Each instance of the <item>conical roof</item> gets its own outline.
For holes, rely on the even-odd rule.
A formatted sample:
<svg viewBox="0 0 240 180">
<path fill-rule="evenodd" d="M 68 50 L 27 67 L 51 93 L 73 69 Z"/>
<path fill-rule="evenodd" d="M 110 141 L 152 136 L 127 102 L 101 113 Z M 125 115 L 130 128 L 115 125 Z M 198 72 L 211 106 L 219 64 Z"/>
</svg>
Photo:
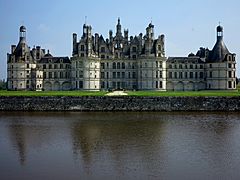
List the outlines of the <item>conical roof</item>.
<svg viewBox="0 0 240 180">
<path fill-rule="evenodd" d="M 209 61 L 214 62 L 220 62 L 224 61 L 226 55 L 230 53 L 225 44 L 223 40 L 221 39 L 222 40 L 218 40 L 213 48 L 213 49 L 210 54 Z"/>
</svg>

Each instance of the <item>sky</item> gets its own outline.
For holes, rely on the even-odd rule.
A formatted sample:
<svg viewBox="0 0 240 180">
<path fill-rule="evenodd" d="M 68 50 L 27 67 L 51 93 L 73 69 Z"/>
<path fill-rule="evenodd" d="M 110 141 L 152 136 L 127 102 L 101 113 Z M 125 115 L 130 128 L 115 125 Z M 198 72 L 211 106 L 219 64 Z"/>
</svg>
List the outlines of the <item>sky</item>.
<svg viewBox="0 0 240 180">
<path fill-rule="evenodd" d="M 79 39 L 82 34 L 82 27 L 85 22 L 93 27 L 93 33 L 100 33 L 107 39 L 109 29 L 115 31 L 118 16 L 121 18 L 122 29 L 129 29 L 129 36 L 135 36 L 142 32 L 144 35 L 146 28 L 151 21 L 155 26 L 155 37 L 161 34 L 165 34 L 166 56 L 186 56 L 191 52 L 196 53 L 200 46 L 212 49 L 216 41 L 216 27 L 220 22 L 224 29 L 224 40 L 230 52 L 237 54 L 237 60 L 240 53 L 240 39 L 238 32 L 240 28 L 240 0 L 230 0 L 226 1 L 220 0 L 147 0 L 123 0 L 119 1 L 109 0 L 39 0 L 0 0 L 0 63 L 0 79 L 6 79 L 7 63 L 7 53 L 9 53 L 12 44 L 17 44 L 19 40 L 19 26 L 24 25 L 27 29 L 27 38 L 28 46 L 32 47 L 38 45 L 47 50 L 48 48 L 53 56 L 71 56 L 72 48 L 72 33 L 77 33 Z M 240 66 L 238 63 L 237 70 L 238 77 L 240 77 Z"/>
</svg>

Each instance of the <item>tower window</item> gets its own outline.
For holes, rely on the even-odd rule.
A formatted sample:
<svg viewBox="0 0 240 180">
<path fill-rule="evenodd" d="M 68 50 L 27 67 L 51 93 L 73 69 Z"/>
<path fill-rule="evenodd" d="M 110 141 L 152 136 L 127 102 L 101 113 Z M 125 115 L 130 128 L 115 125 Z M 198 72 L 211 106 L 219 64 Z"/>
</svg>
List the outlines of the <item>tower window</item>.
<svg viewBox="0 0 240 180">
<path fill-rule="evenodd" d="M 104 53 L 105 53 L 105 47 L 101 47 L 101 52 Z"/>
<path fill-rule="evenodd" d="M 232 88 L 232 82 L 230 81 L 228 81 L 228 88 Z"/>
<path fill-rule="evenodd" d="M 135 53 L 137 52 L 137 48 L 135 47 L 136 46 L 132 47 L 132 52 Z"/>
<path fill-rule="evenodd" d="M 83 51 L 84 51 L 85 48 L 84 45 L 81 45 L 80 50 Z"/>
</svg>

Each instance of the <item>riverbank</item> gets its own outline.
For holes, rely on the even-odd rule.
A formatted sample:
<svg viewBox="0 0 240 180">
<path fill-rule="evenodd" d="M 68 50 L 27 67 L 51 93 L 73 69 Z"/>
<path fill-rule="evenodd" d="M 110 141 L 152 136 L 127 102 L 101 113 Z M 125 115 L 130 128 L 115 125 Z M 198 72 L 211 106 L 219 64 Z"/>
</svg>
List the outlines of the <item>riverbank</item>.
<svg viewBox="0 0 240 180">
<path fill-rule="evenodd" d="M 200 97 L 202 96 L 194 97 L 161 97 L 139 96 L 82 96 L 78 97 L 72 96 L 41 96 L 37 97 L 21 96 L 0 96 L 0 111 L 240 111 L 240 97 Z"/>
</svg>

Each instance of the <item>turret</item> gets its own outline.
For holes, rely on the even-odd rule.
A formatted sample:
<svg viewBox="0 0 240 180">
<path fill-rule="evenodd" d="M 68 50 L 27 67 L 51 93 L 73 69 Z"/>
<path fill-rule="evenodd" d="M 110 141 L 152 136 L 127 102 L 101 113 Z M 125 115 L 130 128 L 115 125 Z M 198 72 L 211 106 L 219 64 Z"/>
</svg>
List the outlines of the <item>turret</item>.
<svg viewBox="0 0 240 180">
<path fill-rule="evenodd" d="M 77 34 L 75 33 L 73 33 L 73 50 L 72 54 L 75 55 L 76 54 L 78 50 L 77 43 Z"/>
<path fill-rule="evenodd" d="M 98 52 L 99 50 L 99 34 L 97 33 L 95 33 L 95 37 L 94 42 L 95 40 L 94 44 L 95 46 L 95 51 Z"/>
<path fill-rule="evenodd" d="M 148 27 L 146 29 L 146 35 L 147 39 L 154 39 L 154 24 L 153 26 L 151 22 Z"/>
<path fill-rule="evenodd" d="M 219 25 L 218 27 L 217 25 L 217 40 L 222 40 L 223 38 L 223 27 Z"/>
<path fill-rule="evenodd" d="M 21 26 L 20 29 L 20 41 L 25 40 L 26 40 L 26 27 L 25 26 Z"/>
<path fill-rule="evenodd" d="M 121 18 L 118 18 L 118 23 L 116 27 L 117 31 L 116 32 L 116 36 L 122 36 L 121 28 L 120 19 Z"/>
</svg>

